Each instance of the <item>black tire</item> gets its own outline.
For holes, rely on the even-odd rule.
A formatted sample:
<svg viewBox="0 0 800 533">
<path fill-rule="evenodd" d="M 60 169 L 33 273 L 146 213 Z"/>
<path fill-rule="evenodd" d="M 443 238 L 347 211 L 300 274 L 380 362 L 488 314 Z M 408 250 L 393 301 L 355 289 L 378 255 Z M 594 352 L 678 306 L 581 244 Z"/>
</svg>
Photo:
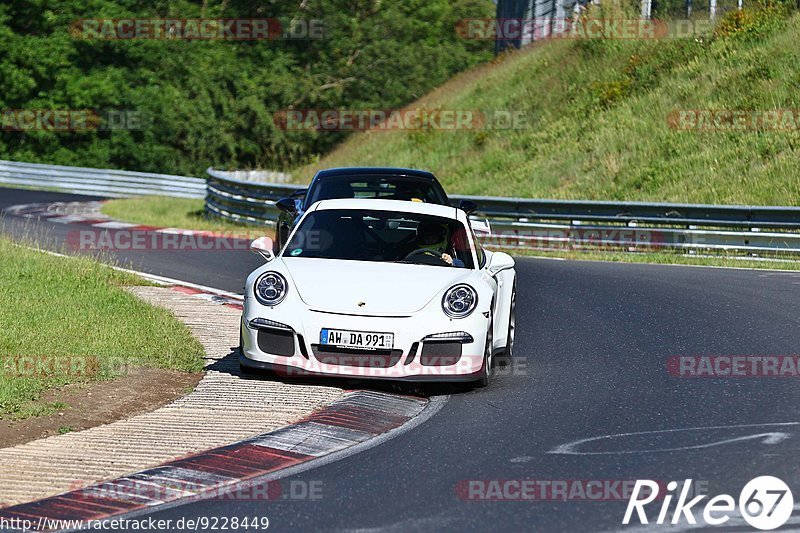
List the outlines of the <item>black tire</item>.
<svg viewBox="0 0 800 533">
<path fill-rule="evenodd" d="M 516 277 L 512 287 L 509 321 L 509 326 L 507 336 L 507 343 L 502 354 L 504 359 L 503 363 L 510 364 L 510 360 L 513 356 L 516 325 Z"/>
<path fill-rule="evenodd" d="M 484 363 L 482 367 L 482 373 L 480 378 L 475 383 L 476 388 L 483 388 L 489 385 L 493 371 L 493 359 L 492 355 L 493 345 L 493 316 L 490 315 L 489 325 L 487 334 L 485 350 L 484 351 Z"/>
</svg>

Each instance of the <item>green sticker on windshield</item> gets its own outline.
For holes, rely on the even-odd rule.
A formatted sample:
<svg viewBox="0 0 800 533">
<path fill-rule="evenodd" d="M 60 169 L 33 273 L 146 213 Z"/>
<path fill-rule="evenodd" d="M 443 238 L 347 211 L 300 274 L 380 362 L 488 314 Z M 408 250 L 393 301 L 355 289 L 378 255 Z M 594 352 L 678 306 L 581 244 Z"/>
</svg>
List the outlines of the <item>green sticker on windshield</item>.
<svg viewBox="0 0 800 533">
<path fill-rule="evenodd" d="M 290 253 L 291 256 L 299 256 L 304 251 L 300 248 L 299 248 L 292 250 Z"/>
</svg>

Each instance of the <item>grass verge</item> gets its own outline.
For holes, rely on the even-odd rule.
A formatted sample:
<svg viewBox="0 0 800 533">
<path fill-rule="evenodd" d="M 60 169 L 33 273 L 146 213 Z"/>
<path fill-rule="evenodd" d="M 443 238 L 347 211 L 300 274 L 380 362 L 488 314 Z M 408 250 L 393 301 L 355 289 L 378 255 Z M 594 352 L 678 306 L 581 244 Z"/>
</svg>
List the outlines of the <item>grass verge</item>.
<svg viewBox="0 0 800 533">
<path fill-rule="evenodd" d="M 273 234 L 271 229 L 245 225 L 210 217 L 204 212 L 204 199 L 189 199 L 154 196 L 110 200 L 104 203 L 102 209 L 103 213 L 117 220 L 133 223 L 161 227 L 169 227 L 205 231 L 212 231 L 232 236 L 240 236 L 254 239 L 258 236 Z"/>
<path fill-rule="evenodd" d="M 195 372 L 203 368 L 203 348 L 184 325 L 169 312 L 145 303 L 123 289 L 122 285 L 140 285 L 144 283 L 140 278 L 113 269 L 88 258 L 65 258 L 49 255 L 17 245 L 6 237 L 0 237 L 0 320 L 0 332 L 0 417 L 17 419 L 48 414 L 65 406 L 33 404 L 46 390 L 76 382 L 112 379 L 132 367 L 150 367 Z"/>
</svg>

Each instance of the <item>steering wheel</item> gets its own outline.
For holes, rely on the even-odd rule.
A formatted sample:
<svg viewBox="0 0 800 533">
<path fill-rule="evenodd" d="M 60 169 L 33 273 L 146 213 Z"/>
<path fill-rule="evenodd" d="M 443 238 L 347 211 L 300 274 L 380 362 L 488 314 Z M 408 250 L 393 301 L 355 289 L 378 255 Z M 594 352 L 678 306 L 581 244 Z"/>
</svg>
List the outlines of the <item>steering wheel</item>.
<svg viewBox="0 0 800 533">
<path fill-rule="evenodd" d="M 441 257 L 442 253 L 437 250 L 430 248 L 423 248 L 411 252 L 405 257 L 404 261 L 417 262 L 412 260 L 418 257 L 424 257 L 426 261 L 417 264 L 428 264 L 450 266 L 450 264 Z M 428 261 L 433 261 L 432 263 Z"/>
</svg>

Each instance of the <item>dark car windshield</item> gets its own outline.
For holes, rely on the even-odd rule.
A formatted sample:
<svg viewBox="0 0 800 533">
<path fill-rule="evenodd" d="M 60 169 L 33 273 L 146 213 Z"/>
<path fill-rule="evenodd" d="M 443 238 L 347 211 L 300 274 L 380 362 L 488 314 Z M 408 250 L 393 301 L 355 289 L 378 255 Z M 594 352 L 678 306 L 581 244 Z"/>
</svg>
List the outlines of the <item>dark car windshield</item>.
<svg viewBox="0 0 800 533">
<path fill-rule="evenodd" d="M 365 175 L 328 177 L 317 181 L 309 191 L 306 201 L 307 207 L 318 201 L 330 199 L 353 198 L 390 199 L 449 205 L 447 198 L 437 181 L 409 176 Z"/>
<path fill-rule="evenodd" d="M 464 226 L 456 220 L 426 215 L 401 212 L 362 210 L 323 210 L 310 213 L 303 221 L 284 250 L 283 257 L 295 257 L 384 262 L 403 262 L 448 267 L 474 268 L 473 254 Z"/>
</svg>

